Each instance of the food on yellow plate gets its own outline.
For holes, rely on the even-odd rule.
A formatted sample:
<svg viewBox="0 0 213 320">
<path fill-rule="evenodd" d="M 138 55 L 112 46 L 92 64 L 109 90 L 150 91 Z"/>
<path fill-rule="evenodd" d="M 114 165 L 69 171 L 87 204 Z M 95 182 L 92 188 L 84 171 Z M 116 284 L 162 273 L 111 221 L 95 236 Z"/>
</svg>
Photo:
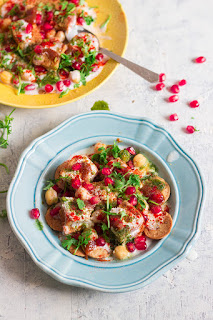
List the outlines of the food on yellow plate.
<svg viewBox="0 0 213 320">
<path fill-rule="evenodd" d="M 105 56 L 99 52 L 99 44 L 97 38 L 89 33 L 82 32 L 83 27 L 87 27 L 93 24 L 96 18 L 95 8 L 90 8 L 84 0 L 72 0 L 68 1 L 52 0 L 48 1 L 28 0 L 23 1 L 17 0 L 8 0 L 1 6 L 0 11 L 1 15 L 0 22 L 0 81 L 5 84 L 14 86 L 19 94 L 59 93 L 61 97 L 68 93 L 69 91 L 85 84 L 99 74 L 107 60 Z"/>
<path fill-rule="evenodd" d="M 170 188 L 167 182 L 158 175 L 156 167 L 148 160 L 146 156 L 138 152 L 132 147 L 121 150 L 116 142 L 109 146 L 99 141 L 94 147 L 94 153 L 90 154 L 75 155 L 63 163 L 56 169 L 55 180 L 49 181 L 46 190 L 45 198 L 48 206 L 46 220 L 49 226 L 54 230 L 61 232 L 60 238 L 63 246 L 73 254 L 83 257 L 89 257 L 99 260 L 126 259 L 146 250 L 151 241 L 163 238 L 170 233 L 172 226 L 172 220 L 167 203 L 170 193 Z"/>
</svg>

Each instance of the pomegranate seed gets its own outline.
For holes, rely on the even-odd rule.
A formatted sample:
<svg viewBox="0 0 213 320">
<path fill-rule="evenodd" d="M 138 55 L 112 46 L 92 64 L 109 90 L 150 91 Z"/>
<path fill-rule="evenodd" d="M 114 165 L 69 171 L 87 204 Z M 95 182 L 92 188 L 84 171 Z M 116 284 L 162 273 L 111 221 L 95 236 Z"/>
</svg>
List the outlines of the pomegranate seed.
<svg viewBox="0 0 213 320">
<path fill-rule="evenodd" d="M 59 212 L 61 208 L 59 206 L 54 208 L 50 211 L 50 215 L 53 216 L 57 215 Z"/>
<path fill-rule="evenodd" d="M 40 213 L 38 208 L 35 208 L 30 211 L 30 215 L 32 219 L 38 219 L 40 217 Z"/>
<path fill-rule="evenodd" d="M 103 232 L 101 226 L 98 224 L 97 223 L 94 227 L 94 228 L 98 234 L 103 234 Z"/>
<path fill-rule="evenodd" d="M 12 81 L 14 85 L 18 85 L 19 83 L 19 78 L 16 76 L 15 75 Z"/>
<path fill-rule="evenodd" d="M 90 183 L 86 183 L 85 181 L 82 185 L 86 190 L 90 191 L 94 189 L 94 186 Z"/>
<path fill-rule="evenodd" d="M 56 87 L 58 91 L 62 92 L 64 88 L 64 84 L 63 81 L 59 81 L 56 83 Z"/>
<path fill-rule="evenodd" d="M 179 81 L 179 86 L 183 86 L 186 85 L 187 81 L 185 79 L 181 79 L 183 80 Z"/>
<path fill-rule="evenodd" d="M 53 18 L 53 13 L 54 12 L 50 11 L 48 12 L 47 12 L 46 16 L 46 20 L 49 21 L 51 21 Z"/>
<path fill-rule="evenodd" d="M 57 184 L 56 184 L 52 187 L 58 194 L 62 192 L 63 191 L 60 187 L 59 188 Z"/>
<path fill-rule="evenodd" d="M 83 17 L 78 17 L 77 20 L 77 24 L 79 25 L 83 25 L 85 21 Z"/>
<path fill-rule="evenodd" d="M 122 198 L 118 198 L 117 201 L 117 206 L 118 206 L 123 202 Z"/>
<path fill-rule="evenodd" d="M 36 24 L 39 25 L 41 24 L 42 19 L 42 15 L 40 14 L 36 14 Z"/>
<path fill-rule="evenodd" d="M 72 170 L 77 171 L 81 169 L 82 165 L 81 163 L 76 163 L 72 166 Z"/>
<path fill-rule="evenodd" d="M 79 178 L 75 177 L 77 178 L 73 179 L 72 183 L 72 187 L 75 189 L 77 189 L 81 186 L 81 182 Z"/>
<path fill-rule="evenodd" d="M 79 0 L 70 0 L 70 2 L 75 4 L 77 7 L 79 4 Z"/>
<path fill-rule="evenodd" d="M 41 38 L 44 39 L 45 39 L 46 35 L 45 36 L 45 32 L 41 31 L 40 30 Z"/>
<path fill-rule="evenodd" d="M 177 114 L 175 113 L 176 114 L 171 114 L 169 118 L 171 122 L 172 121 L 177 121 L 179 119 Z"/>
<path fill-rule="evenodd" d="M 64 80 L 63 82 L 66 87 L 69 87 L 71 85 L 71 81 L 69 80 Z"/>
<path fill-rule="evenodd" d="M 102 174 L 107 176 L 111 174 L 111 170 L 108 168 L 103 168 L 102 170 Z"/>
<path fill-rule="evenodd" d="M 100 238 L 96 239 L 96 245 L 99 246 L 104 246 L 106 243 L 105 239 L 102 237 L 98 237 Z"/>
<path fill-rule="evenodd" d="M 133 170 L 134 168 L 133 162 L 131 160 L 127 162 L 127 164 L 129 167 L 129 168 Z"/>
<path fill-rule="evenodd" d="M 106 177 L 108 178 L 105 178 L 104 182 L 106 187 L 107 186 L 110 185 L 108 184 L 113 185 L 114 184 L 114 180 L 112 178 Z"/>
<path fill-rule="evenodd" d="M 53 29 L 53 27 L 50 23 L 46 22 L 45 22 L 43 26 L 43 28 L 45 31 L 49 31 Z"/>
<path fill-rule="evenodd" d="M 161 212 L 162 211 L 161 206 L 153 205 L 151 207 L 151 211 L 153 214 L 157 214 Z"/>
<path fill-rule="evenodd" d="M 53 86 L 49 84 L 45 85 L 45 90 L 48 94 L 49 93 L 53 91 Z"/>
<path fill-rule="evenodd" d="M 74 62 L 72 65 L 73 69 L 77 70 L 81 70 L 81 64 L 78 62 Z"/>
<path fill-rule="evenodd" d="M 125 149 L 132 155 L 136 155 L 136 152 L 134 148 L 133 147 L 129 147 Z"/>
<path fill-rule="evenodd" d="M 134 252 L 136 248 L 135 247 L 134 243 L 132 242 L 128 242 L 126 245 L 128 251 L 130 252 Z"/>
<path fill-rule="evenodd" d="M 73 197 L 73 195 L 71 191 L 67 191 L 63 193 L 62 196 L 63 197 Z"/>
<path fill-rule="evenodd" d="M 199 57 L 195 59 L 196 63 L 204 63 L 206 60 L 206 58 L 202 56 Z"/>
<path fill-rule="evenodd" d="M 5 49 L 6 52 L 11 52 L 12 50 L 10 46 L 7 46 Z"/>
<path fill-rule="evenodd" d="M 162 194 L 160 192 L 156 192 L 150 196 L 150 199 L 159 204 L 163 202 L 164 198 Z"/>
<path fill-rule="evenodd" d="M 187 132 L 191 134 L 195 132 L 196 131 L 194 127 L 192 126 L 187 126 L 186 128 Z"/>
<path fill-rule="evenodd" d="M 126 195 L 131 195 L 135 193 L 136 192 L 136 188 L 134 187 L 127 187 L 127 188 L 125 192 Z"/>
<path fill-rule="evenodd" d="M 99 65 L 98 64 L 94 64 L 92 65 L 93 69 L 92 67 L 92 72 L 94 72 L 98 71 L 99 67 Z"/>
<path fill-rule="evenodd" d="M 96 55 L 96 60 L 101 61 L 102 61 L 104 57 L 103 54 L 99 53 Z"/>
<path fill-rule="evenodd" d="M 35 72 L 40 73 L 45 73 L 46 71 L 46 69 L 44 67 L 40 66 L 36 66 L 34 67 L 35 71 Z"/>
<path fill-rule="evenodd" d="M 69 72 L 65 71 L 67 70 L 61 69 L 59 73 L 60 75 L 61 76 L 67 78 L 68 78 L 69 74 Z"/>
<path fill-rule="evenodd" d="M 180 90 L 178 85 L 174 84 L 176 85 L 174 85 L 170 88 L 171 92 L 175 93 L 179 93 Z"/>
<path fill-rule="evenodd" d="M 31 91 L 36 89 L 34 88 L 36 88 L 34 84 L 30 84 L 24 87 L 26 88 L 23 88 L 27 91 Z"/>
<path fill-rule="evenodd" d="M 179 97 L 176 95 L 171 96 L 169 98 L 169 102 L 175 102 L 179 100 Z"/>
<path fill-rule="evenodd" d="M 36 45 L 34 49 L 34 52 L 37 54 L 41 54 L 42 52 L 42 47 L 40 45 Z"/>
<path fill-rule="evenodd" d="M 95 196 L 93 197 L 89 200 L 92 205 L 94 205 L 100 202 L 100 201 L 99 197 Z"/>
<path fill-rule="evenodd" d="M 26 26 L 26 30 L 25 30 L 27 34 L 31 33 L 33 29 L 32 23 L 31 25 L 30 23 Z"/>
<path fill-rule="evenodd" d="M 72 235 L 72 239 L 73 238 L 77 240 L 80 238 L 78 237 L 82 234 L 80 232 L 76 232 L 76 233 Z"/>
<path fill-rule="evenodd" d="M 199 107 L 199 102 L 196 100 L 194 100 L 190 102 L 190 106 L 191 108 L 195 108 Z"/>
<path fill-rule="evenodd" d="M 160 75 L 159 73 L 159 82 L 164 82 L 166 80 L 166 76 L 165 73 L 161 73 Z"/>
<path fill-rule="evenodd" d="M 163 83 L 158 83 L 156 86 L 156 90 L 159 91 L 161 91 L 165 86 L 165 84 Z"/>
<path fill-rule="evenodd" d="M 147 246 L 146 244 L 146 240 L 145 236 L 137 236 L 139 237 L 135 238 L 134 243 L 137 250 L 146 250 Z"/>
<path fill-rule="evenodd" d="M 137 200 L 136 196 L 132 195 L 129 200 L 128 202 L 132 205 L 135 206 L 137 205 Z"/>
</svg>

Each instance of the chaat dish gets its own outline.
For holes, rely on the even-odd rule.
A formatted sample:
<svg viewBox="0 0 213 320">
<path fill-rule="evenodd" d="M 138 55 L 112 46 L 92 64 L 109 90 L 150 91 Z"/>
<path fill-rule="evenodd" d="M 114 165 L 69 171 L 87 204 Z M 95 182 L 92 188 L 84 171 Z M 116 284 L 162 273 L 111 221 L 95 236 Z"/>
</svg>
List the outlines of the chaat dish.
<svg viewBox="0 0 213 320">
<path fill-rule="evenodd" d="M 56 168 L 54 180 L 49 180 L 45 188 L 45 198 L 48 208 L 45 217 L 50 228 L 59 232 L 59 237 L 62 246 L 72 254 L 82 257 L 103 261 L 115 259 L 121 260 L 130 258 L 146 250 L 149 241 L 162 239 L 170 233 L 172 226 L 172 218 L 169 212 L 169 206 L 167 202 L 170 196 L 170 185 L 158 174 L 156 166 L 141 153 L 130 147 L 121 150 L 117 142 L 108 146 L 101 142 L 95 144 L 93 154 L 76 154 Z"/>
<path fill-rule="evenodd" d="M 93 34 L 84 32 L 84 28 L 92 26 L 96 18 L 95 8 L 90 8 L 84 0 L 71 0 L 67 1 L 59 0 L 27 0 L 23 1 L 17 0 L 7 0 L 0 8 L 0 81 L 4 84 L 11 85 L 17 89 L 17 94 L 29 94 L 33 95 L 45 93 L 60 93 L 59 97 L 63 96 L 71 90 L 83 85 L 98 75 L 107 61 L 107 59 L 103 54 L 99 52 L 99 41 Z"/>
</svg>

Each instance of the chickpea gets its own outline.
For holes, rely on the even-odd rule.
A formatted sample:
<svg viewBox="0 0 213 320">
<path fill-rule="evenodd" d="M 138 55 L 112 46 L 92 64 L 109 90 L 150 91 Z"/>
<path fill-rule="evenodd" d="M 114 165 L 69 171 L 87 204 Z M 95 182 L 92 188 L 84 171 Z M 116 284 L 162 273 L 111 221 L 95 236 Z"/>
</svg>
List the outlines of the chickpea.
<svg viewBox="0 0 213 320">
<path fill-rule="evenodd" d="M 47 204 L 50 205 L 56 204 L 58 202 L 58 198 L 57 193 L 53 188 L 50 188 L 50 189 L 46 191 L 45 195 L 45 199 Z"/>
<path fill-rule="evenodd" d="M 33 81 L 35 80 L 35 76 L 33 74 L 31 70 L 25 70 L 27 69 L 23 70 L 23 72 L 21 76 L 21 79 L 27 81 Z"/>
<path fill-rule="evenodd" d="M 0 74 L 0 78 L 1 82 L 3 82 L 5 84 L 10 84 L 12 79 L 12 74 L 10 72 L 6 71 L 2 71 Z"/>
<path fill-rule="evenodd" d="M 48 31 L 46 34 L 47 39 L 51 39 L 55 37 L 56 33 L 55 29 L 51 29 L 53 30 Z"/>
<path fill-rule="evenodd" d="M 65 35 L 63 31 L 58 31 L 55 37 L 55 38 L 61 42 L 63 42 L 65 39 Z"/>
<path fill-rule="evenodd" d="M 125 246 L 119 245 L 121 246 L 117 246 L 114 250 L 114 252 L 113 252 L 116 258 L 120 260 L 121 260 L 125 259 L 128 255 L 128 251 Z"/>
<path fill-rule="evenodd" d="M 146 165 L 147 161 L 146 157 L 141 154 L 137 154 L 133 159 L 133 163 L 135 167 L 140 167 L 138 168 L 143 167 Z"/>
<path fill-rule="evenodd" d="M 95 153 L 101 153 L 101 150 L 98 149 L 102 148 L 106 149 L 106 146 L 107 148 L 106 144 L 104 144 L 100 142 L 99 142 L 95 144 L 94 149 Z"/>
<path fill-rule="evenodd" d="M 71 71 L 69 74 L 69 77 L 71 81 L 75 83 L 79 83 L 80 81 L 80 71 L 76 70 L 75 71 Z"/>
</svg>

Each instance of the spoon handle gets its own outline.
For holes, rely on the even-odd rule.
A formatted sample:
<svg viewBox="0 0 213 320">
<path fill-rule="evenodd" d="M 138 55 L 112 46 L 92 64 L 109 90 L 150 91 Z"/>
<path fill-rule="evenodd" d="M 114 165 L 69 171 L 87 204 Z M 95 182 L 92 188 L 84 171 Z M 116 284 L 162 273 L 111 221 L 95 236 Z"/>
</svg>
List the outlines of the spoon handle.
<svg viewBox="0 0 213 320">
<path fill-rule="evenodd" d="M 100 52 L 101 52 L 109 57 L 125 66 L 146 80 L 151 83 L 159 81 L 159 75 L 156 73 L 143 67 L 128 60 L 108 50 L 104 48 L 100 48 Z"/>
</svg>

